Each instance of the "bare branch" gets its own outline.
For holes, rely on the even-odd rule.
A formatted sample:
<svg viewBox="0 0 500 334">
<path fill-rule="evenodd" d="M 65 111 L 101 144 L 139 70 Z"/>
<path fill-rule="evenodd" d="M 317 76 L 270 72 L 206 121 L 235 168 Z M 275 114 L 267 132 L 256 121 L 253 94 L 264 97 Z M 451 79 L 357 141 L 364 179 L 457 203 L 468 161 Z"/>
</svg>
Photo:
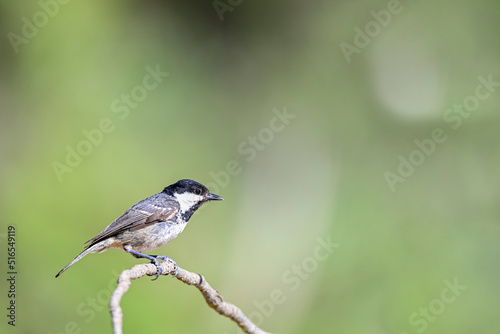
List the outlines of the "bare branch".
<svg viewBox="0 0 500 334">
<path fill-rule="evenodd" d="M 236 306 L 223 300 L 222 296 L 214 289 L 209 284 L 202 275 L 190 272 L 178 267 L 176 278 L 186 284 L 194 286 L 200 290 L 208 305 L 220 314 L 229 318 L 235 322 L 245 333 L 252 334 L 269 334 L 258 327 Z M 118 284 L 111 297 L 110 304 L 110 310 L 112 318 L 113 330 L 115 334 L 122 334 L 123 314 L 120 304 L 121 298 L 129 288 L 131 284 L 131 280 L 140 278 L 146 275 L 151 276 L 156 275 L 157 269 L 155 265 L 151 264 L 139 264 L 121 273 L 118 279 Z M 161 263 L 163 271 L 162 275 L 174 274 L 174 266 L 172 262 L 167 260 Z"/>
</svg>

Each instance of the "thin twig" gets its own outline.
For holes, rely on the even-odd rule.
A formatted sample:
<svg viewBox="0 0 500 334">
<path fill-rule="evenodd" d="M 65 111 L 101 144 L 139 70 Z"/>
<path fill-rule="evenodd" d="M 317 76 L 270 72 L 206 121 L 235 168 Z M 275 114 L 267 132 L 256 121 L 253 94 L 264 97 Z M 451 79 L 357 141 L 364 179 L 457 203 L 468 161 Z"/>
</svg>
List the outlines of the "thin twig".
<svg viewBox="0 0 500 334">
<path fill-rule="evenodd" d="M 246 333 L 251 334 L 269 334 L 258 327 L 236 306 L 230 303 L 224 301 L 219 292 L 212 288 L 202 275 L 190 272 L 178 267 L 176 278 L 186 284 L 194 286 L 200 290 L 208 305 L 220 314 L 225 316 L 236 322 L 241 329 Z M 121 273 L 118 279 L 118 284 L 110 299 L 110 309 L 112 320 L 114 334 L 122 334 L 123 320 L 123 314 L 120 303 L 122 297 L 131 285 L 131 280 L 140 278 L 146 275 L 151 276 L 156 275 L 157 269 L 155 265 L 151 264 L 139 264 Z M 163 271 L 162 275 L 174 274 L 174 264 L 170 261 L 166 260 L 161 263 Z"/>
</svg>

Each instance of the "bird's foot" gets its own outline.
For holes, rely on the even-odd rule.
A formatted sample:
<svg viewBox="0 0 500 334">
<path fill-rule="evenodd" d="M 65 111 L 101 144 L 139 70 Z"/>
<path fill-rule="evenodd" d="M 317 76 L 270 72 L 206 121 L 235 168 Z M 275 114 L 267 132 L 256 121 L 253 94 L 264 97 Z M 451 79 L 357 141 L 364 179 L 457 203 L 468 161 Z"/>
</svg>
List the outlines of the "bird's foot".
<svg viewBox="0 0 500 334">
<path fill-rule="evenodd" d="M 153 281 L 157 279 L 163 272 L 163 270 L 159 261 L 157 260 L 162 260 L 162 262 L 166 260 L 168 260 L 172 262 L 174 266 L 174 272 L 172 275 L 172 276 L 176 276 L 178 272 L 178 266 L 176 262 L 174 260 L 167 256 L 157 255 L 152 255 L 152 258 L 151 263 L 155 264 L 157 268 L 157 272 L 156 276 L 153 280 Z"/>
<path fill-rule="evenodd" d="M 133 255 L 134 257 L 139 258 L 145 258 L 151 260 L 151 263 L 155 265 L 157 269 L 156 277 L 153 280 L 153 281 L 157 279 L 163 272 L 163 270 L 161 266 L 161 263 L 157 260 L 162 260 L 162 262 L 167 259 L 173 263 L 174 267 L 174 271 L 173 276 L 176 276 L 178 271 L 178 266 L 176 262 L 174 260 L 167 256 L 155 255 L 149 255 L 141 253 L 130 248 L 124 248 L 125 251 Z"/>
<path fill-rule="evenodd" d="M 153 279 L 151 280 L 153 281 L 157 279 L 162 274 L 163 270 L 160 263 L 157 259 L 158 258 L 152 258 L 151 261 L 151 263 L 155 264 L 155 265 L 157 269 L 156 277 Z"/>
<path fill-rule="evenodd" d="M 161 256 L 159 255 L 154 258 L 159 259 L 161 259 L 163 263 L 163 261 L 168 260 L 173 263 L 174 269 L 174 273 L 170 275 L 175 276 L 177 276 L 178 270 L 178 266 L 176 262 L 174 260 L 167 256 Z"/>
</svg>

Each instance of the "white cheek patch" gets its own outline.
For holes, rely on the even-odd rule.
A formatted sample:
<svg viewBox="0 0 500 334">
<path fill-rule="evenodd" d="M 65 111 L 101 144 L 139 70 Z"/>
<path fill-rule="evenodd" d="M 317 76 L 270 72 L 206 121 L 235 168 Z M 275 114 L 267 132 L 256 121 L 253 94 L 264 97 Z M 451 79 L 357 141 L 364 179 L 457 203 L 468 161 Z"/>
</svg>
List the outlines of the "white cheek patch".
<svg viewBox="0 0 500 334">
<path fill-rule="evenodd" d="M 188 210 L 194 205 L 203 200 L 203 196 L 197 195 L 189 192 L 185 192 L 181 194 L 176 194 L 174 195 L 178 201 L 180 206 L 180 210 L 182 214 L 183 213 Z"/>
</svg>

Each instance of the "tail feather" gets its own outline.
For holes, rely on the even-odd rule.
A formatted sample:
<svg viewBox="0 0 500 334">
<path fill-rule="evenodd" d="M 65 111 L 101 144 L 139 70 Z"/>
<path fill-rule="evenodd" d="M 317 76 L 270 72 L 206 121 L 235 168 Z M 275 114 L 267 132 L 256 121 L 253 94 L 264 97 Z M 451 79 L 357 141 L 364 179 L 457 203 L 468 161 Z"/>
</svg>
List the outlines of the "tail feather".
<svg viewBox="0 0 500 334">
<path fill-rule="evenodd" d="M 88 248 L 83 251 L 76 257 L 65 267 L 58 273 L 57 273 L 55 277 L 57 278 L 59 276 L 64 272 L 71 266 L 88 254 L 103 251 L 107 249 L 108 248 L 103 249 L 102 250 L 103 246 L 100 242 Z"/>
</svg>

